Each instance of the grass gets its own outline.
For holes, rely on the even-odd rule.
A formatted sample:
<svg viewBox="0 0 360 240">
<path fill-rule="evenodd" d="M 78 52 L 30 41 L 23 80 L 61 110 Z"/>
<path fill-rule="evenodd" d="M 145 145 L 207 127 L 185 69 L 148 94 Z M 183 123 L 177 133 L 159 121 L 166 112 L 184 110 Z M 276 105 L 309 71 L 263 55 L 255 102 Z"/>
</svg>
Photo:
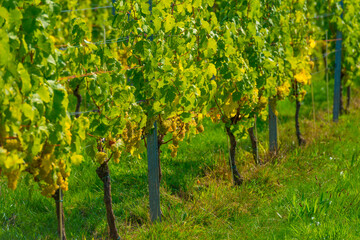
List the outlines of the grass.
<svg viewBox="0 0 360 240">
<path fill-rule="evenodd" d="M 343 116 L 337 124 L 328 121 L 325 83 L 320 75 L 314 82 L 316 121 L 313 121 L 311 93 L 307 95 L 301 110 L 301 128 L 308 145 L 298 148 L 296 141 L 293 117 L 296 105 L 288 100 L 278 104 L 280 149 L 276 157 L 267 154 L 267 123 L 259 119 L 258 124 L 261 157 L 266 163 L 256 167 L 250 151 L 250 140 L 244 139 L 240 140 L 237 157 L 238 166 L 246 181 L 241 187 L 232 187 L 227 151 L 227 139 L 222 125 L 205 122 L 205 133 L 187 139 L 181 143 L 178 157 L 172 159 L 165 145 L 162 156 L 163 177 L 160 190 L 161 194 L 162 223 L 150 224 L 148 206 L 147 163 L 145 153 L 139 159 L 125 156 L 118 165 L 111 165 L 112 192 L 114 209 L 120 234 L 123 239 L 360 239 L 360 163 L 360 130 L 357 123 L 360 117 L 358 97 L 354 99 L 350 114 Z M 5 179 L 0 179 L 0 239 L 56 239 L 57 226 L 54 201 L 41 196 L 36 185 L 24 174 L 16 191 L 7 190 Z M 64 198 L 64 209 L 66 217 L 67 239 L 106 239 L 107 229 L 101 182 L 95 174 L 96 165 L 89 159 L 81 165 L 73 168 L 69 189 Z"/>
</svg>

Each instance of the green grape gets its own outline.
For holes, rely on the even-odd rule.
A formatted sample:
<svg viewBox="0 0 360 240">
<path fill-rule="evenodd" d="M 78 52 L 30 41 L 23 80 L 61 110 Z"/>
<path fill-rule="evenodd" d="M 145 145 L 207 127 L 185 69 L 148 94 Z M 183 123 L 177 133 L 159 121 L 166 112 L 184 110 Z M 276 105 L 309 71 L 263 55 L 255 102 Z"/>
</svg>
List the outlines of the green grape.
<svg viewBox="0 0 360 240">
<path fill-rule="evenodd" d="M 121 154 L 121 152 L 117 150 L 115 151 L 113 156 L 114 160 L 115 163 L 119 163 Z"/>
<path fill-rule="evenodd" d="M 95 161 L 101 165 L 102 164 L 103 164 L 107 157 L 107 154 L 104 152 L 97 152 L 95 157 Z"/>
<path fill-rule="evenodd" d="M 20 142 L 16 139 L 7 139 L 5 144 L 5 148 L 9 151 L 16 150 L 21 150 L 21 146 Z"/>
</svg>

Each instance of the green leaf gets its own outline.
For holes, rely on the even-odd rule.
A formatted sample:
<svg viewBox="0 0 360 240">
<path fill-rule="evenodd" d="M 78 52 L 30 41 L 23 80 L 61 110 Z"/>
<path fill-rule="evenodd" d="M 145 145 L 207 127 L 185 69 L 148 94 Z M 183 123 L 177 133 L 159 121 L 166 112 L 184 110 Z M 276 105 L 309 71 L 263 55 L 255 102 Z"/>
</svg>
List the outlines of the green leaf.
<svg viewBox="0 0 360 240">
<path fill-rule="evenodd" d="M 52 110 L 50 118 L 52 120 L 60 118 L 66 116 L 66 113 L 69 100 L 68 99 L 66 90 L 60 84 L 56 84 L 56 83 L 52 81 L 48 81 L 49 85 L 53 88 L 53 94 L 54 92 L 53 99 Z"/>
<path fill-rule="evenodd" d="M 10 24 L 14 26 L 17 31 L 21 25 L 22 14 L 20 10 L 16 8 L 16 9 L 11 10 L 10 13 Z"/>
<path fill-rule="evenodd" d="M 193 0 L 193 7 L 195 8 L 199 8 L 201 5 L 201 0 Z"/>
<path fill-rule="evenodd" d="M 161 25 L 162 21 L 160 18 L 156 18 L 153 20 L 155 29 L 156 32 L 160 30 L 161 29 Z"/>
<path fill-rule="evenodd" d="M 157 101 L 153 104 L 153 108 L 156 113 L 157 111 L 157 113 L 162 111 L 161 103 L 158 101 Z"/>
<path fill-rule="evenodd" d="M 8 13 L 7 9 L 1 6 L 0 7 L 0 17 L 4 19 L 6 21 L 7 21 L 9 17 L 9 13 Z"/>
<path fill-rule="evenodd" d="M 186 123 L 186 122 L 190 122 L 192 119 L 192 117 L 190 113 L 189 112 L 185 112 L 180 115 L 182 120 Z"/>
<path fill-rule="evenodd" d="M 31 83 L 30 76 L 22 64 L 23 63 L 19 63 L 18 66 L 17 70 L 20 76 L 21 81 L 22 85 L 22 91 L 25 95 L 29 93 L 31 89 Z"/>
<path fill-rule="evenodd" d="M 51 65 L 56 65 L 56 62 L 53 56 L 53 55 L 50 54 L 47 59 L 47 62 L 53 64 Z"/>
<path fill-rule="evenodd" d="M 232 98 L 234 102 L 239 101 L 240 101 L 242 95 L 240 94 L 242 93 L 240 93 L 236 91 L 236 93 L 235 91 L 232 95 Z"/>
<path fill-rule="evenodd" d="M 0 29 L 0 57 L 0 67 L 1 65 L 5 65 L 7 64 L 10 57 L 11 57 L 10 50 L 8 42 L 9 41 L 7 33 L 2 29 Z"/>
<path fill-rule="evenodd" d="M 146 41 L 142 40 L 142 41 L 137 42 L 134 48 L 134 54 L 138 54 L 144 57 L 149 50 L 150 52 L 150 44 Z"/>
<path fill-rule="evenodd" d="M 91 158 L 94 158 L 97 151 L 96 146 L 97 145 L 96 140 L 95 138 L 91 138 L 89 139 L 88 137 L 86 144 L 85 150 L 87 155 Z"/>
<path fill-rule="evenodd" d="M 100 123 L 102 124 L 98 125 L 94 132 L 95 135 L 105 137 L 106 134 L 109 128 L 109 126 L 104 124 L 105 123 Z"/>
<path fill-rule="evenodd" d="M 38 89 L 38 91 L 37 92 L 43 102 L 48 103 L 49 103 L 51 99 L 50 96 L 49 88 L 47 86 L 43 85 Z"/>
<path fill-rule="evenodd" d="M 33 156 L 35 156 L 41 151 L 42 147 L 41 140 L 40 136 L 36 135 L 35 135 L 32 140 L 31 152 Z"/>
<path fill-rule="evenodd" d="M 32 106 L 26 103 L 25 102 L 22 106 L 22 111 L 25 117 L 31 121 L 33 121 L 34 117 L 34 112 Z"/>
<path fill-rule="evenodd" d="M 214 64 L 210 63 L 207 69 L 206 70 L 207 75 L 211 78 L 212 77 L 217 75 L 217 70 Z"/>
<path fill-rule="evenodd" d="M 76 132 L 79 136 L 81 140 L 85 140 L 86 136 L 86 131 L 89 127 L 89 119 L 82 116 L 81 116 L 75 120 L 74 124 L 76 131 Z"/>
<path fill-rule="evenodd" d="M 217 50 L 217 44 L 216 40 L 211 38 L 211 39 L 208 40 L 208 48 L 212 49 L 215 54 Z"/>
<path fill-rule="evenodd" d="M 173 16 L 172 15 L 168 15 L 168 16 L 165 20 L 165 32 L 171 31 L 175 26 L 175 20 Z"/>
<path fill-rule="evenodd" d="M 202 28 L 206 30 L 207 33 L 210 33 L 211 31 L 210 24 L 206 21 L 202 21 Z"/>
</svg>

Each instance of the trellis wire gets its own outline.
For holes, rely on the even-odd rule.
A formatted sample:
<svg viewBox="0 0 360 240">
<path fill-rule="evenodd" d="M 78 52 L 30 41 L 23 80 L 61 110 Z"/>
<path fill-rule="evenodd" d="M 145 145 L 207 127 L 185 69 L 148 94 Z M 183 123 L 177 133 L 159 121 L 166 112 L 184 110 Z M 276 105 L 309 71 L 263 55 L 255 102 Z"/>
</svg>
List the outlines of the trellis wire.
<svg viewBox="0 0 360 240">
<path fill-rule="evenodd" d="M 315 19 L 326 18 L 332 16 L 336 15 L 335 14 L 335 12 L 331 12 L 333 13 L 326 13 L 319 15 L 314 15 L 316 16 L 309 18 L 311 19 Z"/>
<path fill-rule="evenodd" d="M 319 73 L 324 72 L 328 70 L 329 69 L 325 68 L 324 69 L 314 72 L 310 73 L 311 75 L 315 75 Z"/>
<path fill-rule="evenodd" d="M 146 34 L 140 34 L 138 35 L 130 36 L 115 38 L 117 39 L 107 39 L 104 41 L 92 42 L 85 40 L 83 41 L 87 44 L 99 45 L 103 45 L 112 43 L 116 43 L 128 41 L 130 39 L 140 37 L 143 35 L 145 38 L 146 36 Z M 65 50 L 69 47 L 74 47 L 78 48 L 85 47 L 85 45 L 72 45 L 68 46 L 68 45 L 63 44 L 61 45 L 56 45 L 61 47 L 57 48 L 60 50 Z M 314 40 L 317 41 L 336 41 L 334 42 L 340 41 L 343 39 L 341 38 L 335 38 L 337 39 L 321 40 Z M 181 35 L 179 34 L 177 35 L 166 35 L 166 37 L 165 39 L 173 37 L 181 37 Z M 151 38 L 158 35 L 151 35 L 150 38 Z M 336 51 L 332 52 L 327 54 L 330 54 L 335 53 Z M 275 44 L 277 43 L 273 43 L 271 44 Z"/>
<path fill-rule="evenodd" d="M 92 42 L 85 40 L 83 41 L 87 44 L 99 45 L 103 45 L 112 43 L 116 43 L 123 42 L 129 40 L 129 37 L 126 37 L 122 39 L 120 38 L 107 40 L 106 39 L 104 43 L 104 41 Z M 58 49 L 63 51 L 68 49 L 69 47 L 80 48 L 87 46 L 85 45 L 69 45 L 71 46 L 64 45 L 60 45 L 58 46 L 63 46 L 58 48 Z M 65 46 L 67 47 L 62 47 Z"/>
<path fill-rule="evenodd" d="M 337 52 L 339 50 L 336 50 L 329 53 L 326 53 L 322 54 L 322 57 L 316 57 L 309 59 L 312 61 L 318 61 L 318 60 L 326 58 L 327 56 Z"/>
<path fill-rule="evenodd" d="M 94 109 L 92 110 L 80 112 L 70 112 L 69 115 L 78 115 L 82 114 L 93 113 L 100 112 L 100 110 L 98 109 Z M 137 104 L 145 102 L 145 100 L 139 100 L 135 102 L 137 103 Z"/>
<path fill-rule="evenodd" d="M 93 10 L 104 9 L 113 8 L 113 6 L 98 6 L 96 7 L 89 8 L 79 9 L 72 9 L 62 10 L 61 13 L 75 12 L 80 11 L 86 11 Z"/>
<path fill-rule="evenodd" d="M 81 112 L 74 112 L 68 113 L 71 115 L 77 115 L 89 113 L 99 112 L 99 110 L 97 109 L 95 109 L 93 110 Z"/>
<path fill-rule="evenodd" d="M 61 13 L 75 12 L 80 11 L 89 11 L 93 10 L 95 11 L 101 9 L 107 9 L 112 8 L 112 14 L 115 15 L 115 9 L 112 4 L 108 6 L 97 6 L 89 8 L 79 9 L 66 9 L 61 11 Z M 320 15 L 316 15 L 313 17 L 307 19 L 317 19 L 330 17 L 335 15 L 335 12 L 331 12 L 333 13 L 325 13 Z M 113 3 L 115 3 L 115 0 L 112 0 Z"/>
</svg>

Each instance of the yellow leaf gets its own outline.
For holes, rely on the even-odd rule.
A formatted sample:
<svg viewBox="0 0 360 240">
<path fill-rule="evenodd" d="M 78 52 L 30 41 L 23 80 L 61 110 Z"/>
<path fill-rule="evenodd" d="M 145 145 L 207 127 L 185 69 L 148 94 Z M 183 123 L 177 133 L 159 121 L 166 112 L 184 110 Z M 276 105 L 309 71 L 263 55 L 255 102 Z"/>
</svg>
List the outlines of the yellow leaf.
<svg viewBox="0 0 360 240">
<path fill-rule="evenodd" d="M 66 143 L 69 144 L 71 143 L 71 137 L 72 135 L 70 130 L 71 126 L 70 122 L 68 121 L 66 121 L 65 124 L 65 128 L 64 130 Z"/>
<path fill-rule="evenodd" d="M 207 74 L 211 77 L 216 76 L 217 72 L 216 68 L 214 64 L 210 63 L 207 69 Z"/>
<path fill-rule="evenodd" d="M 296 74 L 294 77 L 296 81 L 297 82 L 305 85 L 310 83 L 310 81 L 311 75 L 303 69 L 300 73 Z"/>
<path fill-rule="evenodd" d="M 193 10 L 193 7 L 191 1 L 191 0 L 189 2 L 189 0 L 184 3 L 184 8 L 186 8 L 186 9 L 190 14 Z"/>
<path fill-rule="evenodd" d="M 179 62 L 179 69 L 181 72 L 184 71 L 184 70 L 181 60 Z"/>
<path fill-rule="evenodd" d="M 180 12 L 180 13 L 184 11 L 184 4 L 178 4 L 177 7 L 178 12 Z"/>
<path fill-rule="evenodd" d="M 208 40 L 208 48 L 212 49 L 214 52 L 214 54 L 217 50 L 217 44 L 216 40 L 211 38 L 211 39 Z"/>
<path fill-rule="evenodd" d="M 173 16 L 171 15 L 169 15 L 165 20 L 165 32 L 171 31 L 175 26 L 175 20 Z"/>
<path fill-rule="evenodd" d="M 210 25 L 207 21 L 202 21 L 202 28 L 208 32 L 206 33 L 210 33 L 211 30 Z"/>
<path fill-rule="evenodd" d="M 211 21 L 213 24 L 213 25 L 217 26 L 218 24 L 217 18 L 215 13 L 211 12 Z"/>
<path fill-rule="evenodd" d="M 6 159 L 4 164 L 5 166 L 5 168 L 9 169 L 19 164 L 20 164 L 24 163 L 23 159 L 19 158 L 18 154 L 16 153 L 14 154 L 12 154 L 8 155 Z"/>
<path fill-rule="evenodd" d="M 79 165 L 83 160 L 83 156 L 81 155 L 75 154 L 71 156 L 71 162 L 76 165 Z"/>
<path fill-rule="evenodd" d="M 159 31 L 161 28 L 161 22 L 162 22 L 160 18 L 156 18 L 152 21 L 154 22 L 155 30 L 155 31 Z"/>
<path fill-rule="evenodd" d="M 315 48 L 316 44 L 316 42 L 312 39 L 311 38 L 309 42 L 310 44 L 310 48 Z"/>
</svg>

